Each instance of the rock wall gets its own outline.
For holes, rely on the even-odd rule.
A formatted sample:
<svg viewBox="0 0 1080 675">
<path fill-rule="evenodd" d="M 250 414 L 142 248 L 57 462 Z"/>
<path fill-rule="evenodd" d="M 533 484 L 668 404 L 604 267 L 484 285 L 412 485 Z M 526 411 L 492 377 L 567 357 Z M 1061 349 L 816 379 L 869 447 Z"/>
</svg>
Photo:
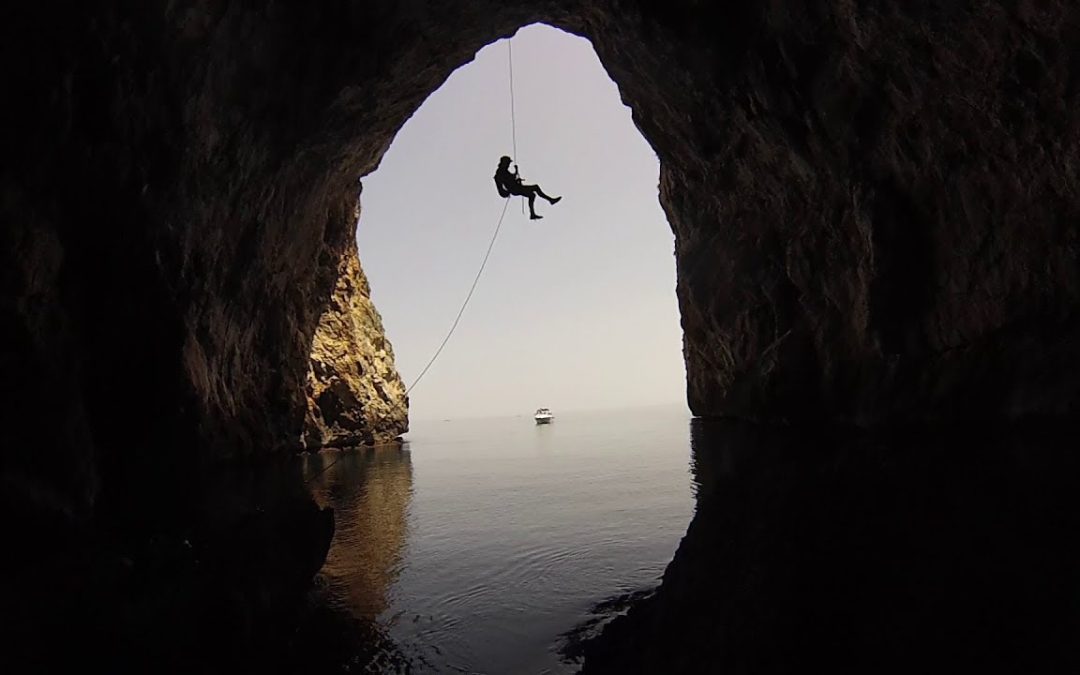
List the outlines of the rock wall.
<svg viewBox="0 0 1080 675">
<path fill-rule="evenodd" d="M 1080 14 L 1074 2 L 818 2 L 736 3 L 746 14 L 715 8 L 713 21 L 687 9 L 684 22 L 657 20 L 669 30 L 649 52 L 674 54 L 665 68 L 678 85 L 648 84 L 666 91 L 662 100 L 643 89 L 616 52 L 606 58 L 662 161 L 661 198 L 674 229 L 690 403 L 695 413 L 767 420 L 828 419 L 870 424 L 917 419 L 989 418 L 1077 412 L 1080 357 L 1080 203 L 1077 188 L 1080 131 L 1077 42 Z"/>
<path fill-rule="evenodd" d="M 0 324 L 5 346 L 0 376 L 22 400 L 0 410 L 5 495 L 53 514 L 87 514 L 101 501 L 122 514 L 143 499 L 184 499 L 185 474 L 196 463 L 298 448 L 303 434 L 311 343 L 352 240 L 357 179 L 374 169 L 397 130 L 430 93 L 482 46 L 539 19 L 589 37 L 661 161 L 661 198 L 674 232 L 690 406 L 699 415 L 781 420 L 808 418 L 878 423 L 909 419 L 1074 414 L 1080 401 L 1077 167 L 1080 163 L 1079 9 L 1068 1 L 858 3 L 851 0 L 668 2 L 617 0 L 206 3 L 183 1 L 83 3 L 69 12 L 34 2 L 4 8 L 2 71 L 14 119 L 3 128 Z"/>
<path fill-rule="evenodd" d="M 729 673 L 736 674 L 825 672 L 899 674 L 916 672 L 1047 673 L 1076 671 L 1080 664 L 1074 637 L 1080 629 L 1080 609 L 1064 589 L 1080 585 L 1073 534 L 1080 525 L 1080 496 L 1074 485 L 1080 459 L 1072 448 L 1072 425 L 970 425 L 859 434 L 820 427 L 762 427 L 730 420 L 695 419 L 692 424 L 693 474 L 697 486 L 695 515 L 655 593 L 609 624 L 599 638 L 586 645 L 583 673 Z"/>
<path fill-rule="evenodd" d="M 673 228 L 690 406 L 697 415 L 779 421 L 807 419 L 877 424 L 932 419 L 1074 416 L 1080 408 L 1080 51 L 1080 6 L 1067 0 L 786 0 L 503 0 L 200 2 L 196 0 L 119 0 L 81 3 L 9 2 L 0 9 L 0 67 L 9 121 L 0 128 L 0 377 L 8 401 L 0 409 L 0 524 L 6 534 L 5 580 L 43 569 L 45 582 L 19 590 L 47 589 L 36 623 L 11 616 L 28 636 L 61 634 L 50 613 L 105 578 L 139 593 L 122 573 L 133 552 L 161 541 L 222 551 L 219 570 L 249 569 L 205 510 L 207 465 L 302 448 L 314 337 L 339 280 L 351 264 L 358 179 L 375 169 L 393 136 L 428 95 L 486 44 L 539 20 L 588 37 L 661 162 L 660 198 Z M 399 433 L 403 419 L 377 410 L 381 396 L 365 362 L 344 368 L 340 350 L 320 357 L 354 382 L 335 402 L 355 412 L 354 399 L 372 405 L 350 420 L 328 399 L 317 406 L 326 426 L 363 437 Z M 281 516 L 258 516 L 269 548 L 293 547 L 305 557 L 290 580 L 308 576 L 327 533 L 304 543 L 324 516 L 298 517 L 285 544 L 272 537 Z M 153 598 L 136 598 L 121 623 L 163 611 Z M 245 622 L 222 617 L 221 636 Z"/>
<path fill-rule="evenodd" d="M 307 411 L 301 443 L 307 450 L 328 447 L 350 447 L 388 442 L 408 430 L 408 400 L 403 383 L 395 368 L 393 350 L 384 332 L 380 316 L 371 301 L 369 284 L 360 266 L 356 246 L 349 246 L 339 263 L 337 284 L 316 329 L 312 344 L 309 372 L 306 385 Z"/>
</svg>

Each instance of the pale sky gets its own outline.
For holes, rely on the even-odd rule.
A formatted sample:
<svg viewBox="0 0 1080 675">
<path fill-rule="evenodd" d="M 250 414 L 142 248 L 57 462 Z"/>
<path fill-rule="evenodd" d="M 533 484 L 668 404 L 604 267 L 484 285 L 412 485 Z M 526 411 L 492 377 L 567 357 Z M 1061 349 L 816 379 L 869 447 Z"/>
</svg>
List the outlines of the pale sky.
<svg viewBox="0 0 1080 675">
<path fill-rule="evenodd" d="M 565 197 L 555 207 L 537 199 L 537 210 L 545 220 L 530 221 L 514 197 L 486 269 L 458 327 L 442 354 L 411 394 L 411 418 L 434 419 L 530 414 L 541 405 L 560 412 L 685 402 L 685 380 L 675 288 L 674 239 L 658 200 L 658 160 L 636 127 L 588 41 L 542 25 L 523 28 L 512 38 L 518 162 L 526 183 L 538 182 L 548 194 Z M 473 281 L 503 205 L 492 180 L 500 155 L 513 155 L 508 80 L 507 40 L 485 47 L 430 97 L 398 133 L 377 171 L 363 179 L 362 212 L 357 234 L 361 261 L 406 386 L 412 383 L 445 336 Z"/>
</svg>

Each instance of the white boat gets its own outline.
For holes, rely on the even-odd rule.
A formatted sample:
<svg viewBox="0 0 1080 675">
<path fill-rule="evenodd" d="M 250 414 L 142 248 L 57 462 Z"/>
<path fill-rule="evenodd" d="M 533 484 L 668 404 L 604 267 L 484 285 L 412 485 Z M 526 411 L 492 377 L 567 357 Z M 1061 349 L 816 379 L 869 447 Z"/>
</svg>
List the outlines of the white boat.
<svg viewBox="0 0 1080 675">
<path fill-rule="evenodd" d="M 546 408 L 538 408 L 534 416 L 536 424 L 548 424 L 552 422 L 555 416 Z"/>
</svg>

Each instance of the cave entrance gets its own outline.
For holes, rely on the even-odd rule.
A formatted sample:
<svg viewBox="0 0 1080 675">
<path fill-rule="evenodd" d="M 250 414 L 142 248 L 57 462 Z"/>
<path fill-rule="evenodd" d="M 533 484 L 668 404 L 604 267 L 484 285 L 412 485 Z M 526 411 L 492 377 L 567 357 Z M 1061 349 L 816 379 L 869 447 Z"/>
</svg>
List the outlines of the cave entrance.
<svg viewBox="0 0 1080 675">
<path fill-rule="evenodd" d="M 672 233 L 658 200 L 658 159 L 632 121 L 631 115 L 588 40 L 543 24 L 531 24 L 512 36 L 518 157 L 523 179 L 565 199 L 555 206 L 536 200 L 543 220 L 530 221 L 516 197 L 510 206 L 492 256 L 462 321 L 445 351 L 411 396 L 411 414 L 419 419 L 530 413 L 540 405 L 566 411 L 685 402 L 685 370 L 682 357 Z M 404 381 L 411 384 L 445 335 L 477 271 L 503 204 L 492 181 L 499 156 L 513 154 L 506 39 L 485 46 L 431 95 L 396 135 L 377 170 L 363 179 L 362 211 L 357 234 L 360 256 Z"/>
</svg>

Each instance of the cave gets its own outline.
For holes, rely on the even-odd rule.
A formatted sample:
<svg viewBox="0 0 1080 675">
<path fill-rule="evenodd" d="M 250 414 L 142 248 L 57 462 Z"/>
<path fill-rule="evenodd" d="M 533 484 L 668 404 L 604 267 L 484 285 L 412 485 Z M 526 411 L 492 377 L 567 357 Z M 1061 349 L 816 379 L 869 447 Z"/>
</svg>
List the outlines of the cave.
<svg viewBox="0 0 1080 675">
<path fill-rule="evenodd" d="M 1080 13 L 1069 2 L 855 2 L 851 0 L 688 2 L 609 0 L 370 2 L 338 0 L 322 3 L 84 3 L 61 14 L 40 3 L 4 9 L 4 80 L 10 93 L 4 145 L 0 373 L 9 396 L 0 418 L 9 592 L 21 589 L 24 572 L 97 580 L 152 541 L 181 545 L 167 560 L 182 560 L 184 542 L 227 539 L 228 526 L 206 516 L 206 503 L 221 494 L 221 472 L 267 470 L 280 457 L 323 442 L 306 434 L 314 336 L 352 261 L 358 179 L 374 170 L 397 130 L 434 89 L 485 45 L 538 21 L 589 39 L 661 163 L 660 198 L 674 233 L 689 407 L 696 416 L 775 424 L 826 423 L 863 427 L 1073 417 L 1080 401 L 1080 281 L 1077 184 Z M 258 545 L 295 550 L 295 565 L 265 571 L 285 588 L 310 575 L 325 551 L 326 515 L 302 502 L 274 516 L 239 505 L 237 521 L 264 523 Z M 398 413 L 358 420 L 360 442 L 399 433 L 407 421 Z M 271 516 L 294 526 L 271 528 Z"/>
</svg>

